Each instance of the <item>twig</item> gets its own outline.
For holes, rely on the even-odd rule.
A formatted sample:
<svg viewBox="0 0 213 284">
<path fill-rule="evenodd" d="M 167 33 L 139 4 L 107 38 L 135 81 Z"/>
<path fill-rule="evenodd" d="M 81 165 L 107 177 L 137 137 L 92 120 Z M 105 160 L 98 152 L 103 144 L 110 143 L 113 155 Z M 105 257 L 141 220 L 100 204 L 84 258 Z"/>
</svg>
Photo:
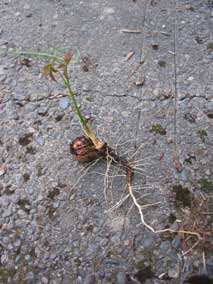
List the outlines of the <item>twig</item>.
<svg viewBox="0 0 213 284">
<path fill-rule="evenodd" d="M 112 206 L 112 207 L 105 211 L 105 213 L 107 213 L 119 208 L 129 197 L 131 195 L 128 194 L 124 196 L 120 201 L 116 202 L 116 204 Z"/>
<path fill-rule="evenodd" d="M 62 97 L 67 97 L 68 95 L 64 93 L 60 93 L 58 94 L 57 94 L 47 97 L 49 99 L 56 99 Z"/>
<path fill-rule="evenodd" d="M 166 229 L 156 230 L 155 233 L 165 233 L 163 232 L 177 233 L 190 235 L 194 235 L 195 236 L 200 240 L 202 239 L 199 233 L 191 231 L 185 230 L 175 230 L 168 228 Z"/>
<path fill-rule="evenodd" d="M 143 205 L 141 205 L 142 210 L 143 209 L 153 206 L 163 203 L 161 202 L 156 202 L 152 203 Z"/>
<path fill-rule="evenodd" d="M 71 187 L 69 197 L 69 199 L 72 193 L 72 191 L 77 185 L 80 181 L 87 173 L 90 169 L 102 159 L 102 157 L 99 157 L 99 158 L 94 161 L 95 162 L 90 163 L 88 167 L 87 168 L 82 170 L 82 172 L 84 172 L 77 180 L 73 186 Z"/>
<path fill-rule="evenodd" d="M 127 185 L 128 191 L 132 199 L 134 204 L 138 209 L 140 216 L 142 224 L 146 227 L 153 232 L 155 232 L 155 230 L 149 225 L 145 222 L 143 213 L 140 205 L 139 205 L 135 196 L 133 193 L 131 184 L 132 180 L 132 169 L 130 168 L 128 168 L 127 175 Z"/>
<path fill-rule="evenodd" d="M 199 244 L 200 240 L 200 237 L 195 244 L 190 248 L 186 251 L 182 253 L 182 257 L 186 255 L 191 251 Z"/>
<path fill-rule="evenodd" d="M 124 33 L 133 33 L 137 34 L 142 32 L 144 30 L 140 29 L 122 29 L 121 31 Z"/>
<path fill-rule="evenodd" d="M 110 168 L 111 162 L 112 164 L 112 159 L 108 154 L 107 152 L 107 158 L 106 156 L 107 162 L 107 166 L 104 177 L 104 194 L 106 204 L 107 202 L 107 196 L 106 192 L 108 187 L 109 180 L 109 176 L 108 173 Z"/>
<path fill-rule="evenodd" d="M 166 232 L 184 234 L 196 236 L 198 239 L 196 243 L 188 250 L 186 252 L 185 251 L 183 255 L 185 255 L 190 252 L 193 248 L 197 246 L 201 239 L 202 239 L 200 234 L 196 232 L 185 230 L 174 230 L 170 228 L 160 230 L 156 230 L 145 222 L 144 217 L 142 210 L 142 207 L 138 202 L 132 190 L 132 184 L 131 186 L 132 180 L 132 175 L 133 175 L 131 166 L 127 170 L 127 188 L 130 195 L 132 199 L 134 204 L 137 208 L 139 212 L 141 220 L 141 222 L 143 225 L 154 233 L 164 233 Z"/>
</svg>

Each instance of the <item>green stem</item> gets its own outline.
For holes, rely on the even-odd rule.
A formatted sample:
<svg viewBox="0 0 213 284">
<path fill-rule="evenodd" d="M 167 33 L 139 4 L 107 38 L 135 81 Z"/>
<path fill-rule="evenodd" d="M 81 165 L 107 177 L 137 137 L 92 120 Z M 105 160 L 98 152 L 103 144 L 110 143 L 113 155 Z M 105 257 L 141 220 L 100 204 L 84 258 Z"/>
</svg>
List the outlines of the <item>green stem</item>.
<svg viewBox="0 0 213 284">
<path fill-rule="evenodd" d="M 76 112 L 79 118 L 81 123 L 87 134 L 89 136 L 93 143 L 96 148 L 96 149 L 100 149 L 103 147 L 104 143 L 103 143 L 97 139 L 91 128 L 89 126 L 84 118 L 81 113 L 80 109 L 76 100 L 75 95 L 71 88 L 70 84 L 69 79 L 64 76 L 61 72 L 59 72 L 60 76 L 62 79 L 66 87 L 67 88 L 72 101 Z"/>
<path fill-rule="evenodd" d="M 0 55 L 28 55 L 39 56 L 53 58 L 60 61 L 64 62 L 64 58 L 57 56 L 54 55 L 49 53 L 44 52 L 28 51 L 0 51 Z"/>
<path fill-rule="evenodd" d="M 81 113 L 80 109 L 77 102 L 75 98 L 75 95 L 71 88 L 70 82 L 67 73 L 67 65 L 64 58 L 62 57 L 57 56 L 53 54 L 54 52 L 52 54 L 47 52 L 24 51 L 18 51 L 14 50 L 16 51 L 0 51 L 0 55 L 31 55 L 36 56 L 49 57 L 52 59 L 50 64 L 53 68 L 54 61 L 58 61 L 62 62 L 66 64 L 65 69 L 65 74 L 61 73 L 58 69 L 57 72 L 58 72 L 66 87 L 67 88 L 72 101 L 76 112 L 79 118 L 80 122 L 88 135 L 92 141 L 96 149 L 101 149 L 105 145 L 98 139 L 97 139 L 91 128 L 89 126 Z"/>
<path fill-rule="evenodd" d="M 83 117 L 81 113 L 80 109 L 76 100 L 75 95 L 71 88 L 69 80 L 66 80 L 64 77 L 64 82 L 68 90 L 73 103 L 75 109 L 79 117 L 81 123 L 86 131 L 87 131 L 88 127 L 89 128 L 86 121 Z"/>
</svg>

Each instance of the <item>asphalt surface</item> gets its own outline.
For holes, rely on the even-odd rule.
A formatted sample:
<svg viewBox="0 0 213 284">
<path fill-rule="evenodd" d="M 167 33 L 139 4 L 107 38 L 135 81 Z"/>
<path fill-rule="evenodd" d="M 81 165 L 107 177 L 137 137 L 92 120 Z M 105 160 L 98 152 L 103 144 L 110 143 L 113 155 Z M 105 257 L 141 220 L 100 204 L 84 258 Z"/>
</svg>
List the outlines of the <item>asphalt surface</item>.
<svg viewBox="0 0 213 284">
<path fill-rule="evenodd" d="M 124 156 L 131 160 L 135 168 L 133 191 L 143 211 L 145 222 L 155 230 L 170 228 L 176 232 L 180 230 L 198 233 L 201 240 L 189 233 L 154 233 L 142 224 L 139 212 L 125 190 L 125 173 L 111 163 L 101 160 L 89 165 L 79 165 L 70 155 L 69 144 L 75 138 L 84 134 L 65 89 L 61 83 L 46 81 L 42 75 L 42 68 L 47 61 L 33 56 L 0 56 L 0 261 L 0 284 L 83 284 L 181 283 L 194 274 L 206 273 L 213 278 L 212 235 L 213 181 L 212 177 L 213 165 L 213 83 L 213 2 L 209 0 L 116 0 L 93 0 L 87 1 L 61 0 L 0 0 L 0 51 L 28 50 L 45 51 L 66 47 L 80 52 L 81 60 L 71 68 L 71 82 L 82 111 L 97 135 Z"/>
</svg>

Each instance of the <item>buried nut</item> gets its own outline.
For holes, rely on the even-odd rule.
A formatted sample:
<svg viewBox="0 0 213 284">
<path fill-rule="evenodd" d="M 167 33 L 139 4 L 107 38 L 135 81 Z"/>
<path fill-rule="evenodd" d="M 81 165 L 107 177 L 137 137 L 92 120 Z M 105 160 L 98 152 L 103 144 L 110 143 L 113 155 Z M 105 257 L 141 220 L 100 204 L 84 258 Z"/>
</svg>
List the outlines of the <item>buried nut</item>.
<svg viewBox="0 0 213 284">
<path fill-rule="evenodd" d="M 79 137 L 78 137 L 71 143 L 70 144 L 70 149 L 71 153 L 74 157 L 74 159 L 80 162 L 89 162 L 97 158 L 99 154 L 99 152 L 95 147 L 90 138 L 83 136 Z"/>
</svg>

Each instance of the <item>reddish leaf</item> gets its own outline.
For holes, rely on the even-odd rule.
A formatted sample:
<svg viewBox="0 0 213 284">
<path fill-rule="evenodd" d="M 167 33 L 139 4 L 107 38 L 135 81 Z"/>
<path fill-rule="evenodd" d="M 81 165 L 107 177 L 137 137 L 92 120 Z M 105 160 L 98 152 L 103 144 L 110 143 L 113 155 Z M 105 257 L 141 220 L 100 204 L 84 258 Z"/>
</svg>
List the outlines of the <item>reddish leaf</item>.
<svg viewBox="0 0 213 284">
<path fill-rule="evenodd" d="M 64 60 L 66 64 L 70 64 L 69 63 L 73 56 L 73 53 L 70 51 L 69 50 L 65 56 Z"/>
<path fill-rule="evenodd" d="M 176 155 L 174 155 L 173 159 L 175 167 L 178 172 L 182 172 L 183 168 L 183 166 Z"/>
</svg>

